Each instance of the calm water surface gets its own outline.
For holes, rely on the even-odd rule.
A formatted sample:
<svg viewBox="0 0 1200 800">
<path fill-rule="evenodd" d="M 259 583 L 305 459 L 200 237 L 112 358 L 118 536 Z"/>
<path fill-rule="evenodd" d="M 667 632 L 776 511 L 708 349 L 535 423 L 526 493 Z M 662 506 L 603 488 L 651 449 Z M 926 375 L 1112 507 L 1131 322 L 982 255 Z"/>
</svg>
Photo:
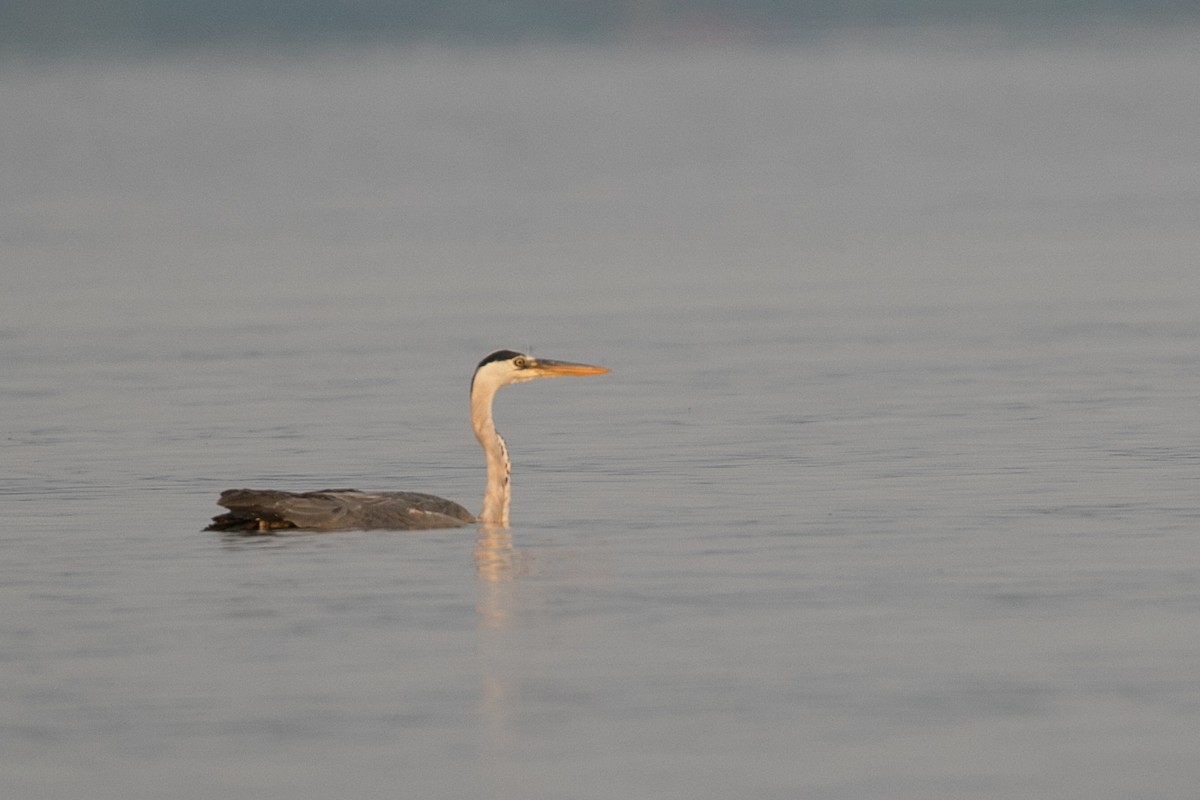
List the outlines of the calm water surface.
<svg viewBox="0 0 1200 800">
<path fill-rule="evenodd" d="M 1200 781 L 1200 563 L 1200 314 L 1200 61 L 1193 32 L 1143 33 L 1027 46 L 932 34 L 904 40 L 834 39 L 799 49 L 388 51 L 251 58 L 201 55 L 136 63 L 6 64 L 0 75 L 1 448 L 0 793 L 12 798 L 728 798 L 1185 798 Z M 512 530 L 229 537 L 200 531 L 228 486 L 401 488 L 436 492 L 478 507 L 483 465 L 465 418 L 471 367 L 497 346 L 605 364 L 612 375 L 507 388 L 496 410 L 515 462 Z"/>
</svg>

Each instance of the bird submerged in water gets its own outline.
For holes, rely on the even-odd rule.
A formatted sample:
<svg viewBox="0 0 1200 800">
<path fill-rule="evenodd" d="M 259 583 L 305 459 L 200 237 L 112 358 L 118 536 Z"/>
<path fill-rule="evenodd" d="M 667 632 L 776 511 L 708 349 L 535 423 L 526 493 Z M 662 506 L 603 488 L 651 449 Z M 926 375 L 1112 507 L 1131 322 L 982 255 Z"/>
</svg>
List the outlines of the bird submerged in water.
<svg viewBox="0 0 1200 800">
<path fill-rule="evenodd" d="M 593 375 L 609 372 L 606 367 L 537 358 L 510 350 L 499 350 L 485 357 L 475 370 L 470 387 L 470 410 L 472 426 L 486 458 L 487 478 L 482 510 L 477 518 L 459 504 L 433 495 L 414 492 L 363 492 L 351 489 L 336 489 L 299 493 L 271 490 L 233 489 L 222 492 L 217 503 L 229 511 L 215 517 L 206 530 L 229 531 L 268 531 L 282 529 L 302 529 L 324 531 L 356 529 L 386 529 L 407 530 L 458 527 L 474 521 L 506 528 L 509 517 L 510 491 L 510 466 L 505 443 L 495 428 L 492 410 L 494 395 L 501 386 L 544 377 Z"/>
</svg>

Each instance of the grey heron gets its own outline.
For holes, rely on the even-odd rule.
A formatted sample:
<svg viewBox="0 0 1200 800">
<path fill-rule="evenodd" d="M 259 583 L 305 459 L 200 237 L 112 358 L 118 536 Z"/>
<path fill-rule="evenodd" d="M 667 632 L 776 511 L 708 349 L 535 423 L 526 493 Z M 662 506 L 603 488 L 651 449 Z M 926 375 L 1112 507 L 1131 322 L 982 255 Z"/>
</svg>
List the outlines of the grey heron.
<svg viewBox="0 0 1200 800">
<path fill-rule="evenodd" d="M 504 440 L 497 431 L 493 419 L 493 399 L 499 387 L 543 377 L 595 375 L 609 372 L 607 367 L 537 358 L 511 350 L 499 350 L 485 357 L 476 368 L 470 385 L 470 411 L 472 426 L 485 455 L 487 478 L 482 510 L 477 518 L 459 504 L 433 495 L 414 492 L 363 492 L 347 488 L 297 493 L 273 490 L 233 489 L 222 492 L 217 503 L 229 511 L 215 517 L 206 530 L 235 531 L 266 531 L 289 528 L 326 531 L 352 529 L 425 529 L 455 527 L 474 522 L 503 527 L 508 526 L 510 498 L 510 464 Z"/>
</svg>

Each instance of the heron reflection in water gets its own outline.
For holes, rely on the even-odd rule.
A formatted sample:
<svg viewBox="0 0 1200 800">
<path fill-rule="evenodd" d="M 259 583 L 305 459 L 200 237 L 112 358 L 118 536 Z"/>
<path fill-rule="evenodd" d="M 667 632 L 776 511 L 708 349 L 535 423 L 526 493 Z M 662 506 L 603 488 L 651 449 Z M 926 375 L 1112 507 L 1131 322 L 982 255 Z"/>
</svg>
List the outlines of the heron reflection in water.
<svg viewBox="0 0 1200 800">
<path fill-rule="evenodd" d="M 504 440 L 497 431 L 493 419 L 493 398 L 500 387 L 543 377 L 593 375 L 609 372 L 606 367 L 537 358 L 510 350 L 499 350 L 485 357 L 475 369 L 470 388 L 470 411 L 472 426 L 485 455 L 487 475 L 482 511 L 477 517 L 458 504 L 435 495 L 413 492 L 363 492 L 349 488 L 297 493 L 273 490 L 233 489 L 222 492 L 217 502 L 229 512 L 214 517 L 207 530 L 234 531 L 268 531 L 282 529 L 302 529 L 322 531 L 357 529 L 427 529 L 455 527 L 474 522 L 501 527 L 508 526 L 510 498 L 510 464 Z"/>
</svg>

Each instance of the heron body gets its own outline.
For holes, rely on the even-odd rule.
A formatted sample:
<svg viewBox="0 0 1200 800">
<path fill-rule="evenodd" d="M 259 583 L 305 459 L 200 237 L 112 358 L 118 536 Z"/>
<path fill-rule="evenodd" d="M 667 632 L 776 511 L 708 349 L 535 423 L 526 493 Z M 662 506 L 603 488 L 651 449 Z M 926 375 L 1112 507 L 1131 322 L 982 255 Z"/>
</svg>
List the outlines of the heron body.
<svg viewBox="0 0 1200 800">
<path fill-rule="evenodd" d="M 335 489 L 298 493 L 273 490 L 233 489 L 222 492 L 217 503 L 229 511 L 215 517 L 206 530 L 263 531 L 292 528 L 322 531 L 354 529 L 388 529 L 411 530 L 454 527 L 476 522 L 500 526 L 508 525 L 510 498 L 510 464 L 504 440 L 496 430 L 492 412 L 494 396 L 499 387 L 543 377 L 599 374 L 609 372 L 605 367 L 537 358 L 510 350 L 499 350 L 482 359 L 475 371 L 470 387 L 470 412 L 473 430 L 484 452 L 487 474 L 482 510 L 477 518 L 459 504 L 433 495 L 414 492 L 364 492 L 352 489 Z"/>
</svg>

